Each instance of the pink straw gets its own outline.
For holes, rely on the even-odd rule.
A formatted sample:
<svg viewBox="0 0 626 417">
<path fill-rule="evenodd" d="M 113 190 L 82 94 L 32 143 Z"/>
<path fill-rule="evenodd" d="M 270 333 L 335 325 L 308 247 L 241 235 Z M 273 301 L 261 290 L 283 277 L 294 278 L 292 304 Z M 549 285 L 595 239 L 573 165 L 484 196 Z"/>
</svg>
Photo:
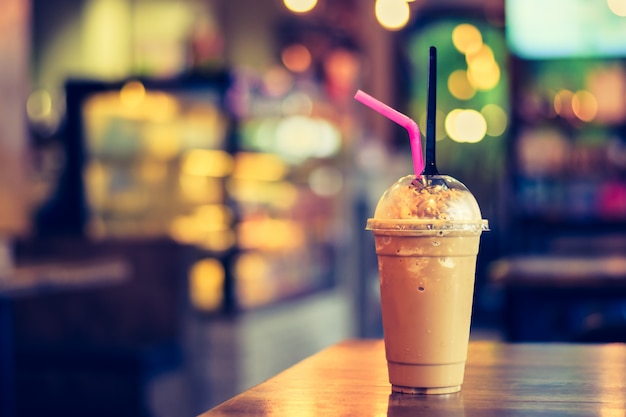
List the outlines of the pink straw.
<svg viewBox="0 0 626 417">
<path fill-rule="evenodd" d="M 360 90 L 358 90 L 354 97 L 358 101 L 362 103 L 391 120 L 405 128 L 409 135 L 413 164 L 415 175 L 418 176 L 422 173 L 424 166 L 419 128 L 416 122 L 407 116 L 401 113 Z"/>
</svg>

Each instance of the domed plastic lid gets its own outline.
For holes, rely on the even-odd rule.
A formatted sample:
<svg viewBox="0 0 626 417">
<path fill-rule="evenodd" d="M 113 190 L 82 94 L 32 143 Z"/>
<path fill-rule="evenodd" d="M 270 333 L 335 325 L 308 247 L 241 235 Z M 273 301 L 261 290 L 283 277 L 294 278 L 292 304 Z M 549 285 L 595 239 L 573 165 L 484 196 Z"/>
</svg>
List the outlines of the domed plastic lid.
<svg viewBox="0 0 626 417">
<path fill-rule="evenodd" d="M 401 224 L 401 229 L 413 230 L 422 229 L 470 229 L 488 230 L 488 222 L 482 219 L 480 209 L 476 200 L 466 186 L 459 181 L 447 175 L 439 175 L 419 176 L 409 175 L 401 178 L 395 183 L 381 196 L 375 211 L 374 218 L 368 220 L 367 229 L 398 229 Z"/>
</svg>

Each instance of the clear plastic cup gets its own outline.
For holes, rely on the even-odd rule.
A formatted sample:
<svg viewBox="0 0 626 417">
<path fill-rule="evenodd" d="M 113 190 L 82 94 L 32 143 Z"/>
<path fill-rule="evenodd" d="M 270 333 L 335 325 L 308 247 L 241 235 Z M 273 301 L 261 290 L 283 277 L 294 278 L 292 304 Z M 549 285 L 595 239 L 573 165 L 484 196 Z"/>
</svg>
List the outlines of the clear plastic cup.
<svg viewBox="0 0 626 417">
<path fill-rule="evenodd" d="M 469 337 L 477 255 L 481 233 L 488 230 L 488 222 L 482 219 L 479 207 L 474 197 L 463 184 L 451 177 L 443 175 L 419 176 L 410 175 L 400 179 L 387 190 L 378 202 L 374 217 L 368 220 L 367 229 L 373 231 L 378 262 L 385 348 L 390 382 L 394 392 L 421 394 L 441 394 L 459 391 L 463 380 Z"/>
</svg>

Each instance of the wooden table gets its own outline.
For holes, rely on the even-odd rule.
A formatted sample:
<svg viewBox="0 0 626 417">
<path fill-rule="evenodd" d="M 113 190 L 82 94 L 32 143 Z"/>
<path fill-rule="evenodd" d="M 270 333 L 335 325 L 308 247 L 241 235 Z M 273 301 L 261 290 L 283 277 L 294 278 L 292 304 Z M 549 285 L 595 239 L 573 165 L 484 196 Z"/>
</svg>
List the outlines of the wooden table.
<svg viewBox="0 0 626 417">
<path fill-rule="evenodd" d="M 263 383 L 223 403 L 201 415 L 202 417 L 255 416 L 289 417 L 351 416 L 366 417 L 465 416 L 624 416 L 626 412 L 626 344 L 587 345 L 559 344 L 505 344 L 494 342 L 470 342 L 465 382 L 460 393 L 445 395 L 425 396 L 392 394 L 388 383 L 383 343 L 379 340 L 351 340 L 330 347 L 310 357 Z"/>
</svg>

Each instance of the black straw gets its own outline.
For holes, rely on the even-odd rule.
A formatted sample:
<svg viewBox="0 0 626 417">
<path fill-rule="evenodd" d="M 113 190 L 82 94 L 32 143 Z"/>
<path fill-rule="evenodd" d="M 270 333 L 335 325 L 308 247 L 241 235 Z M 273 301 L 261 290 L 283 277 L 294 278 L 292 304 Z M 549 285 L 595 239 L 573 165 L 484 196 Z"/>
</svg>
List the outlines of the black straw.
<svg viewBox="0 0 626 417">
<path fill-rule="evenodd" d="M 425 166 L 423 173 L 425 175 L 438 175 L 439 173 L 436 166 L 436 158 L 435 145 L 436 139 L 435 135 L 436 125 L 436 99 L 437 63 L 436 48 L 432 45 L 429 50 L 428 83 L 427 110 L 426 141 Z"/>
</svg>

